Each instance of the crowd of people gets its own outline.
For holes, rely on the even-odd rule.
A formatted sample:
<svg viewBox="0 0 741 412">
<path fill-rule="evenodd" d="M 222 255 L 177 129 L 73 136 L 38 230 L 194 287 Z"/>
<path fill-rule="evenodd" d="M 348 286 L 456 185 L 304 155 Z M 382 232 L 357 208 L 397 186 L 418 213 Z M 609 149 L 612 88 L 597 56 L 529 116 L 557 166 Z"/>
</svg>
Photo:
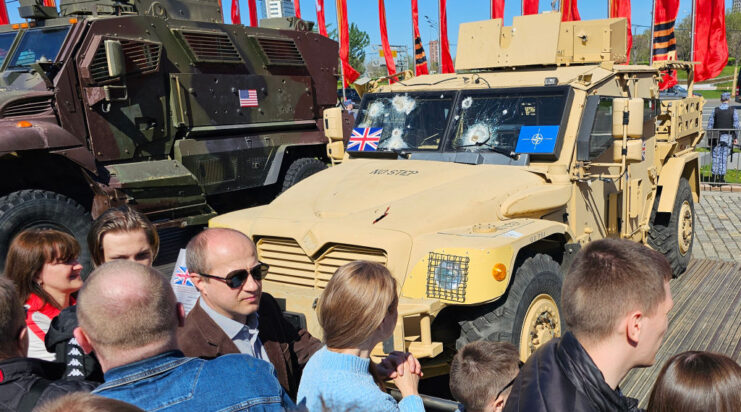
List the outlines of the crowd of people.
<svg viewBox="0 0 741 412">
<path fill-rule="evenodd" d="M 87 239 L 95 270 L 83 281 L 79 243 L 67 234 L 52 229 L 30 229 L 17 235 L 10 246 L 0 284 L 0 411 L 134 411 L 143 410 L 192 411 L 242 410 L 375 411 L 424 411 L 424 404 L 418 388 L 423 372 L 419 361 L 408 353 L 392 352 L 377 363 L 371 357 L 372 350 L 392 335 L 396 325 L 399 284 L 385 266 L 360 260 L 339 267 L 317 301 L 317 316 L 322 332 L 321 341 L 286 320 L 276 299 L 262 291 L 262 282 L 270 268 L 260 261 L 253 240 L 236 230 L 217 228 L 202 230 L 186 246 L 187 273 L 201 295 L 187 317 L 167 278 L 151 266 L 160 246 L 155 227 L 143 216 L 126 206 L 106 211 L 96 219 Z M 566 333 L 544 344 L 524 364 L 517 349 L 508 342 L 472 342 L 457 351 L 450 367 L 450 390 L 464 411 L 639 411 L 638 402 L 622 393 L 618 385 L 631 369 L 653 365 L 664 336 L 673 302 L 669 282 L 672 271 L 662 254 L 635 242 L 607 239 L 584 245 L 564 277 L 561 301 Z M 674 355 L 662 368 L 648 401 L 648 411 L 741 411 L 741 365 L 721 354 L 692 351 Z M 398 401 L 386 390 L 390 380 L 402 395 Z"/>
</svg>

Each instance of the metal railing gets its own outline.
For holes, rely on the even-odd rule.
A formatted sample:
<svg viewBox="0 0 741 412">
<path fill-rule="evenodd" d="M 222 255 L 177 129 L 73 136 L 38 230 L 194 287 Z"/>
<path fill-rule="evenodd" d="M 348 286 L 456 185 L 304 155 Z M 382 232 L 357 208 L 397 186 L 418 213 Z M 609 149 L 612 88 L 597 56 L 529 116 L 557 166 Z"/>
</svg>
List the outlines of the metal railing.
<svg viewBox="0 0 741 412">
<path fill-rule="evenodd" d="M 730 183 L 741 183 L 741 147 L 738 143 L 738 137 L 741 136 L 741 131 L 737 129 L 707 129 L 705 137 L 698 147 L 705 150 L 700 150 L 700 178 L 701 182 L 713 185 L 720 185 Z"/>
</svg>

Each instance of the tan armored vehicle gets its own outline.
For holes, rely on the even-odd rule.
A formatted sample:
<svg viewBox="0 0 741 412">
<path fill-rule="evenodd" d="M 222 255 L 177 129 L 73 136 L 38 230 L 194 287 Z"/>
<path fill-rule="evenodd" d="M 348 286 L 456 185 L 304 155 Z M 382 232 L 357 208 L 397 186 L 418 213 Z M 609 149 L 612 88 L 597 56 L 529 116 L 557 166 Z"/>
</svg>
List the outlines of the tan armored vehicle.
<svg viewBox="0 0 741 412">
<path fill-rule="evenodd" d="M 342 162 L 293 186 L 269 205 L 226 214 L 210 220 L 212 227 L 232 227 L 247 233 L 257 244 L 260 259 L 271 266 L 263 288 L 285 303 L 288 315 L 306 324 L 313 335 L 321 336 L 315 314 L 317 298 L 338 266 L 359 258 L 385 264 L 400 282 L 399 320 L 393 338 L 376 348 L 374 354 L 404 349 L 423 359 L 429 370 L 443 372 L 452 353 L 466 342 L 482 339 L 510 341 L 519 347 L 523 359 L 564 329 L 559 312 L 562 278 L 574 255 L 585 243 L 606 237 L 632 239 L 662 251 L 671 262 L 675 275 L 685 271 L 693 245 L 694 202 L 699 201 L 698 158 L 694 148 L 704 133 L 701 125 L 702 97 L 659 101 L 658 78 L 665 68 L 616 64 L 625 61 L 626 25 L 623 19 L 561 23 L 559 13 L 515 17 L 513 27 L 503 27 L 500 19 L 462 24 L 455 73 L 419 77 L 381 86 L 365 94 L 346 151 L 342 153 L 340 113 L 325 111 L 325 127 L 333 157 Z M 691 64 L 672 62 L 670 68 L 688 70 L 691 79 Z"/>
</svg>

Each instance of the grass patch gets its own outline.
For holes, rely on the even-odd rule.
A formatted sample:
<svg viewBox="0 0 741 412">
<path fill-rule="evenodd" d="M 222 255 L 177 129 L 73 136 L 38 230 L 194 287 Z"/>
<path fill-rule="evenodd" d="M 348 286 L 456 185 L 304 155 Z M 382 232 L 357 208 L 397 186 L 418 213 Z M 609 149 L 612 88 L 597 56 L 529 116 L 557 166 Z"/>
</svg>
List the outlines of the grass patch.
<svg viewBox="0 0 741 412">
<path fill-rule="evenodd" d="M 706 147 L 696 147 L 695 151 L 698 152 L 710 152 L 710 148 Z M 736 148 L 733 149 L 733 153 L 741 153 L 741 148 L 734 147 Z"/>
<path fill-rule="evenodd" d="M 728 169 L 725 178 L 726 183 L 741 183 L 741 170 L 732 169 Z M 710 165 L 706 165 L 701 168 L 701 181 L 709 181 L 712 177 L 711 172 Z"/>
<path fill-rule="evenodd" d="M 694 90 L 695 94 L 703 96 L 706 99 L 720 99 L 720 97 L 721 93 L 726 92 L 730 92 L 730 90 Z"/>
</svg>

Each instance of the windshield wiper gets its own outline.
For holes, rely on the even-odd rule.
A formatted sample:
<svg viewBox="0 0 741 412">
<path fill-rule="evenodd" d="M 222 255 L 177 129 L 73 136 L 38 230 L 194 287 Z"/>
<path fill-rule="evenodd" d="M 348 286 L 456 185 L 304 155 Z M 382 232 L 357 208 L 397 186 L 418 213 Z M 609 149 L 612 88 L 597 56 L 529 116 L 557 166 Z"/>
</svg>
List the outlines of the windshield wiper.
<svg viewBox="0 0 741 412">
<path fill-rule="evenodd" d="M 486 148 L 491 151 L 497 153 L 502 154 L 509 157 L 514 160 L 517 160 L 519 156 L 516 152 L 496 146 L 487 146 Z M 458 147 L 456 148 L 478 147 L 484 146 L 488 140 L 483 142 L 467 145 L 456 146 Z"/>
</svg>

